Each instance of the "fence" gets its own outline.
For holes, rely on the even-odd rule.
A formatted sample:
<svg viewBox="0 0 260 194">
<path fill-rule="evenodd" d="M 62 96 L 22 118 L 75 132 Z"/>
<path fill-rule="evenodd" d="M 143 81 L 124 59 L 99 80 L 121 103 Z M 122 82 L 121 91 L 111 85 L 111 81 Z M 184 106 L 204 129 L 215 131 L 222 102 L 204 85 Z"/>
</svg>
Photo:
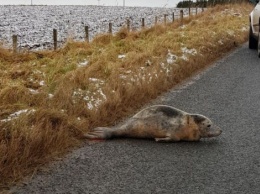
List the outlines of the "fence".
<svg viewBox="0 0 260 194">
<path fill-rule="evenodd" d="M 178 15 L 173 12 L 171 16 L 171 18 L 169 21 L 169 16 L 168 14 L 164 14 L 163 17 L 163 22 L 165 26 L 170 20 L 170 22 L 174 22 L 176 18 L 178 18 L 180 22 L 180 25 L 183 25 L 183 20 L 184 16 L 186 16 L 197 15 L 198 13 L 198 9 L 200 9 L 203 13 L 204 9 L 203 8 L 199 8 L 198 7 L 194 8 L 188 8 L 188 13 L 185 15 L 183 10 L 180 10 L 179 14 Z M 58 33 L 57 29 L 53 29 L 53 49 L 56 50 L 57 50 L 58 46 Z M 12 37 L 13 45 L 12 43 L 13 49 L 13 53 L 17 53 L 18 51 L 18 40 L 17 35 L 13 35 Z M 89 42 L 90 41 L 89 30 L 89 26 L 85 26 L 85 41 Z M 108 33 L 113 34 L 113 25 L 110 21 L 110 23 L 108 23 Z M 128 31 L 130 31 L 131 25 L 131 23 L 129 19 L 127 19 L 126 22 L 126 27 Z M 141 28 L 145 28 L 145 18 L 142 18 L 141 21 Z M 158 18 L 156 15 L 155 18 L 154 24 L 157 25 L 158 23 Z"/>
</svg>

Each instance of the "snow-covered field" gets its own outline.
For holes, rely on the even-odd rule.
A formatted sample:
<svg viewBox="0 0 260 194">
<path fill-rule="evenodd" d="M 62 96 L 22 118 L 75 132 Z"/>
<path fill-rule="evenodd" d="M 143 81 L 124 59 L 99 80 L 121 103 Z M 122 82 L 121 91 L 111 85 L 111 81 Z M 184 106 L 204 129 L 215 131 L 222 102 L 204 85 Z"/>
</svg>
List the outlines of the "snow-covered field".
<svg viewBox="0 0 260 194">
<path fill-rule="evenodd" d="M 109 22 L 111 22 L 113 26 L 113 32 L 117 31 L 126 24 L 126 19 L 131 20 L 131 29 L 138 29 L 141 25 L 141 18 L 145 18 L 145 25 L 150 26 L 154 24 L 156 15 L 158 18 L 158 22 L 163 22 L 164 14 L 168 14 L 168 21 L 172 21 L 172 12 L 179 16 L 179 10 L 175 8 L 159 8 L 137 7 L 122 7 L 116 6 L 112 7 L 102 6 L 0 6 L 0 41 L 6 46 L 12 46 L 12 35 L 18 35 L 18 45 L 20 48 L 37 49 L 44 49 L 52 47 L 52 39 L 53 29 L 58 29 L 58 41 L 60 46 L 66 39 L 71 38 L 75 40 L 83 41 L 85 36 L 85 26 L 89 26 L 89 35 L 91 39 L 99 33 L 103 33 L 108 31 Z M 188 10 L 184 10 L 184 14 L 187 14 Z"/>
</svg>

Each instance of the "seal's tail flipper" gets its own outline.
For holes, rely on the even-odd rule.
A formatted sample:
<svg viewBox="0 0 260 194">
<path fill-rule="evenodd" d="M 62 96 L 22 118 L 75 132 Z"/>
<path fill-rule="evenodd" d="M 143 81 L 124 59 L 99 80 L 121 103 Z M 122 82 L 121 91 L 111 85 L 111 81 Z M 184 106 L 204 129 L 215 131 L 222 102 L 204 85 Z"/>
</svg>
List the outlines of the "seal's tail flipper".
<svg viewBox="0 0 260 194">
<path fill-rule="evenodd" d="M 112 134 L 112 132 L 110 128 L 106 127 L 98 127 L 94 129 L 89 132 L 88 132 L 85 134 L 84 135 L 86 138 L 91 139 L 107 139 L 111 138 Z"/>
</svg>

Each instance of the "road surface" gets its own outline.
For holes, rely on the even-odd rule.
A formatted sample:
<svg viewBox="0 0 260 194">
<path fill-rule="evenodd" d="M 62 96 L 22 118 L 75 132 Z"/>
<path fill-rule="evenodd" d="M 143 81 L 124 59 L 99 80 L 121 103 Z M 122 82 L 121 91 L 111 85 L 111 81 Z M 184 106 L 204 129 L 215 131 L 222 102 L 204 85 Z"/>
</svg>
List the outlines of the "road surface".
<svg viewBox="0 0 260 194">
<path fill-rule="evenodd" d="M 247 43 L 226 57 L 218 61 L 208 69 L 173 90 L 158 98 L 154 104 L 164 104 L 174 106 L 187 112 L 198 113 L 208 116 L 223 130 L 222 136 L 212 139 L 208 139 L 197 142 L 165 143 L 157 143 L 152 140 L 118 139 L 100 142 L 87 142 L 85 146 L 68 155 L 64 160 L 53 165 L 50 171 L 41 173 L 23 187 L 14 189 L 17 194 L 35 193 L 39 194 L 76 193 L 80 194 L 84 193 L 113 194 L 132 193 L 137 194 L 141 193 L 168 194 L 178 193 L 183 194 L 210 194 L 241 193 L 260 194 L 260 60 L 257 56 L 257 52 L 248 49 Z"/>
</svg>

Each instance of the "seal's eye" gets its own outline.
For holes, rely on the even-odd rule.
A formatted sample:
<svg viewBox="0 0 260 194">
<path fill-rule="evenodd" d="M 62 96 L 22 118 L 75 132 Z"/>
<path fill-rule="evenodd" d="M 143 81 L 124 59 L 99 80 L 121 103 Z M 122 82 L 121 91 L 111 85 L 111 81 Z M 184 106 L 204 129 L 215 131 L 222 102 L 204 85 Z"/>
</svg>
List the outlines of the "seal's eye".
<svg viewBox="0 0 260 194">
<path fill-rule="evenodd" d="M 210 126 L 212 125 L 207 125 L 208 128 L 212 127 Z"/>
</svg>

